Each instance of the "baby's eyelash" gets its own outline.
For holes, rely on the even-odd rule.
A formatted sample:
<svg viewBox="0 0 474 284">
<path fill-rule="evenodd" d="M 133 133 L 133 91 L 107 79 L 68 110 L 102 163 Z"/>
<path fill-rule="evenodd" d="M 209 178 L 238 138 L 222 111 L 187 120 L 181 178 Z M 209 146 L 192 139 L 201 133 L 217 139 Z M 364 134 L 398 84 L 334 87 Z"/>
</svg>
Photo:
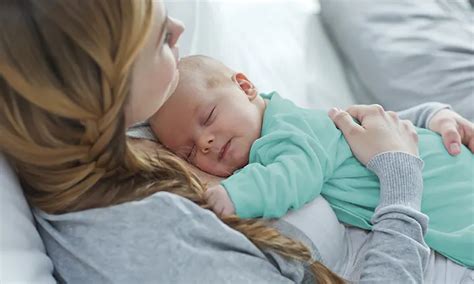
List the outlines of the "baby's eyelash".
<svg viewBox="0 0 474 284">
<path fill-rule="evenodd" d="M 205 124 L 207 124 L 210 119 L 211 118 L 214 111 L 216 107 L 214 105 L 214 107 L 211 111 L 206 120 L 204 123 Z"/>
<path fill-rule="evenodd" d="M 193 145 L 191 149 L 187 155 L 186 158 L 187 161 L 190 162 L 190 159 L 194 151 L 195 145 Z"/>
</svg>

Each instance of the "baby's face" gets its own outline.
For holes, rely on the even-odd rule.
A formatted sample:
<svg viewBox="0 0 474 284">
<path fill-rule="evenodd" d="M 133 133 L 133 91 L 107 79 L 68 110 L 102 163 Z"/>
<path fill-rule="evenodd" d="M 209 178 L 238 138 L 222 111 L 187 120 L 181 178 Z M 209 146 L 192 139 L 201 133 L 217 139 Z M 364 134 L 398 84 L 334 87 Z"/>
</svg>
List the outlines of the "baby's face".
<svg viewBox="0 0 474 284">
<path fill-rule="evenodd" d="M 176 154 L 204 171 L 217 176 L 226 177 L 247 164 L 251 145 L 260 135 L 263 116 L 263 110 L 258 100 L 264 105 L 262 98 L 258 96 L 252 101 L 237 83 L 231 86 L 229 85 L 205 90 L 190 86 L 179 85 L 175 92 L 155 115 L 150 120 L 154 132 L 160 142 Z"/>
</svg>

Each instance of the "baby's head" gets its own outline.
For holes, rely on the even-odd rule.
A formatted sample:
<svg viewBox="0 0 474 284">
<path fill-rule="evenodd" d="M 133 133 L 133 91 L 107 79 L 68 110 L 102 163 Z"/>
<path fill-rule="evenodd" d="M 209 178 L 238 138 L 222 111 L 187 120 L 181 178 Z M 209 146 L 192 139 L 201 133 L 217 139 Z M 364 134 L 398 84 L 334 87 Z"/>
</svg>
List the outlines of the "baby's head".
<svg viewBox="0 0 474 284">
<path fill-rule="evenodd" d="M 162 107 L 149 120 L 154 133 L 162 144 L 181 157 L 202 170 L 211 174 L 223 177 L 229 176 L 236 170 L 245 166 L 248 162 L 250 148 L 254 141 L 260 137 L 261 128 L 265 104 L 254 86 L 243 73 L 235 72 L 217 60 L 203 56 L 189 56 L 181 59 L 178 65 L 180 79 L 176 90 Z"/>
</svg>

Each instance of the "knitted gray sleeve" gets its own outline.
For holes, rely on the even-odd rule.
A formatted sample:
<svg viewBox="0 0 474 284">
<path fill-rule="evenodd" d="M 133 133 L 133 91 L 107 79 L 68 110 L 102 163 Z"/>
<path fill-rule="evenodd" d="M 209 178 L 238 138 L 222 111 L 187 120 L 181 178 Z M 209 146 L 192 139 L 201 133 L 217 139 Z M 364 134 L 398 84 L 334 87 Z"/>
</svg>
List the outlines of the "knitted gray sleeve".
<svg viewBox="0 0 474 284">
<path fill-rule="evenodd" d="M 428 217 L 419 211 L 421 204 L 421 199 L 423 187 L 422 170 L 423 164 L 422 160 L 410 154 L 399 152 L 387 152 L 378 155 L 371 159 L 367 166 L 371 170 L 379 177 L 381 187 L 379 204 L 372 219 L 373 229 L 370 233 L 367 245 L 362 252 L 365 256 L 361 265 L 360 279 L 356 279 L 358 283 L 384 283 L 388 281 L 392 283 L 423 283 L 423 272 L 428 260 L 430 251 L 423 238 L 428 226 Z"/>
<path fill-rule="evenodd" d="M 405 119 L 409 120 L 416 126 L 422 128 L 427 128 L 431 119 L 435 114 L 441 110 L 446 109 L 451 109 L 451 106 L 446 104 L 435 102 L 430 102 L 421 104 L 405 110 L 397 112 L 401 119 Z"/>
</svg>

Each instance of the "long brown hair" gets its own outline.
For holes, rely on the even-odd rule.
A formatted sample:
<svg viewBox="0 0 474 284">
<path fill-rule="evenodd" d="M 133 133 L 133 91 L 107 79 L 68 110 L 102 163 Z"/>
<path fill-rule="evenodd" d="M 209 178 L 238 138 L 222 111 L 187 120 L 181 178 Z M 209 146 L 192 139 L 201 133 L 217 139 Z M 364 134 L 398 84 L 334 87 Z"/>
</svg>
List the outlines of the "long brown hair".
<svg viewBox="0 0 474 284">
<path fill-rule="evenodd" d="M 14 165 L 22 182 L 25 194 L 30 203 L 46 212 L 56 214 L 112 205 L 143 198 L 159 191 L 168 191 L 189 199 L 204 208 L 208 208 L 203 196 L 205 188 L 178 158 L 161 147 L 157 147 L 155 155 L 148 155 L 132 145 L 125 135 L 124 104 L 129 94 L 131 67 L 149 32 L 154 16 L 151 0 L 103 0 L 99 1 L 25 0 L 1 0 L 0 8 L 0 149 Z M 301 243 L 284 236 L 261 221 L 253 220 L 243 220 L 234 216 L 221 219 L 228 225 L 244 234 L 261 249 L 271 249 L 288 258 L 309 263 L 317 281 L 321 283 L 342 283 L 342 280 L 320 263 L 313 260 L 309 249 Z"/>
</svg>

